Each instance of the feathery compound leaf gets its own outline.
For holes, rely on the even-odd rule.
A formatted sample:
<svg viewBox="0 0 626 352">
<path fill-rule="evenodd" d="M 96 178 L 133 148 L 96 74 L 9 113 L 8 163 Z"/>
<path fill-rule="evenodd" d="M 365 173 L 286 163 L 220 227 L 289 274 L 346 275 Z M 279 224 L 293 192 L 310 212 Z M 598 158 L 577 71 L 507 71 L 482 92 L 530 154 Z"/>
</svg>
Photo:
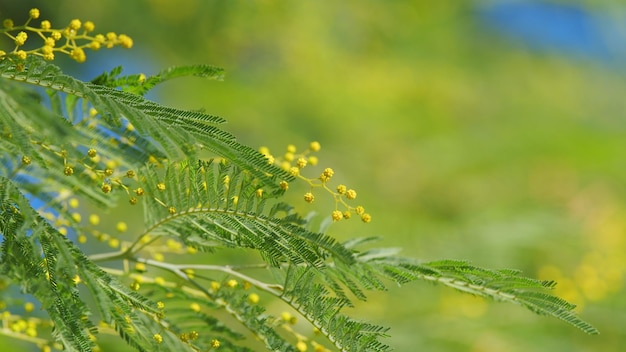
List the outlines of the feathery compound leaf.
<svg viewBox="0 0 626 352">
<path fill-rule="evenodd" d="M 555 286 L 553 281 L 542 281 L 520 276 L 520 272 L 507 270 L 490 270 L 476 267 L 465 262 L 447 260 L 424 263 L 417 263 L 409 259 L 394 257 L 379 257 L 373 258 L 366 256 L 358 257 L 358 264 L 353 266 L 369 272 L 376 272 L 399 283 L 405 283 L 417 279 L 445 285 L 467 293 L 492 299 L 517 304 L 527 308 L 536 313 L 553 316 L 580 329 L 589 334 L 598 334 L 598 330 L 586 322 L 577 317 L 573 310 L 576 306 L 550 294 L 545 291 Z"/>
<path fill-rule="evenodd" d="M 162 178 L 151 166 L 145 172 L 144 187 L 149 194 L 158 194 L 159 202 L 155 202 L 149 198 L 145 198 L 146 220 L 149 232 L 153 234 L 175 235 L 189 245 L 202 247 L 213 243 L 224 246 L 234 246 L 257 249 L 271 265 L 275 266 L 282 262 L 305 263 L 314 267 L 321 266 L 326 256 L 330 254 L 335 258 L 349 263 L 353 261 L 352 253 L 333 239 L 325 235 L 311 232 L 282 218 L 271 218 L 263 213 L 264 198 L 258 196 L 255 191 L 266 184 L 233 164 L 198 163 L 196 168 L 191 167 L 191 161 L 179 164 L 170 164 Z M 166 186 L 162 192 L 157 189 L 159 182 Z M 168 212 L 173 208 L 175 213 Z"/>
<path fill-rule="evenodd" d="M 21 285 L 23 292 L 31 294 L 39 300 L 55 325 L 55 337 L 68 348 L 79 351 L 90 351 L 93 346 L 87 335 L 94 327 L 85 317 L 90 315 L 85 305 L 78 297 L 77 291 L 73 283 L 73 274 L 66 269 L 73 267 L 69 265 L 67 258 L 59 254 L 63 250 L 58 244 L 63 236 L 52 228 L 31 209 L 29 204 L 18 192 L 9 180 L 0 176 L 0 234 L 5 238 L 2 247 L 2 274 Z"/>
<path fill-rule="evenodd" d="M 153 76 L 146 77 L 142 74 L 136 74 L 124 76 L 120 76 L 122 69 L 121 65 L 108 72 L 106 72 L 92 80 L 92 83 L 105 86 L 111 88 L 120 88 L 124 91 L 135 94 L 144 95 L 156 85 L 171 79 L 180 77 L 191 76 L 219 80 L 223 79 L 224 69 L 209 65 L 189 65 L 187 66 L 176 66 L 165 69 Z"/>
<path fill-rule="evenodd" d="M 1 261 L 3 274 L 20 284 L 25 292 L 34 295 L 40 302 L 54 323 L 54 335 L 68 349 L 79 351 L 91 351 L 94 346 L 88 334 L 94 334 L 98 331 L 88 318 L 91 314 L 87 308 L 76 287 L 78 278 L 85 283 L 95 297 L 102 318 L 107 322 L 112 323 L 131 345 L 141 350 L 150 351 L 153 343 L 152 336 L 159 326 L 152 318 L 145 320 L 146 315 L 151 316 L 157 312 L 155 303 L 132 291 L 104 272 L 87 258 L 65 237 L 38 215 L 8 179 L 0 176 L 0 233 L 4 238 Z"/>
<path fill-rule="evenodd" d="M 326 282 L 320 279 L 319 273 L 305 267 L 297 266 L 289 266 L 273 272 L 284 281 L 283 286 L 283 293 L 280 297 L 305 317 L 341 351 L 389 351 L 390 347 L 380 342 L 378 338 L 387 337 L 387 328 L 353 320 L 339 312 L 344 308 L 352 306 L 351 302 L 344 296 L 331 294 L 326 287 Z"/>
<path fill-rule="evenodd" d="M 271 188 L 267 190 L 276 190 L 278 186 L 269 186 L 274 182 L 273 178 L 291 179 L 292 177 L 282 170 L 268 163 L 262 155 L 254 150 L 237 142 L 233 136 L 215 126 L 224 122 L 221 118 L 200 112 L 170 108 L 145 99 L 138 95 L 96 84 L 83 82 L 62 74 L 58 68 L 34 56 L 30 56 L 23 62 L 17 63 L 7 60 L 0 60 L 0 77 L 11 80 L 36 85 L 75 96 L 83 99 L 93 106 L 97 112 L 97 124 L 113 130 L 118 129 L 124 119 L 129 121 L 136 130 L 135 138 L 151 140 L 150 145 L 170 160 L 179 160 L 194 156 L 199 149 L 206 149 L 237 164 L 242 168 L 252 173 Z M 204 76 L 218 75 L 218 70 L 205 65 L 177 68 L 163 72 L 164 79 L 188 74 Z"/>
</svg>

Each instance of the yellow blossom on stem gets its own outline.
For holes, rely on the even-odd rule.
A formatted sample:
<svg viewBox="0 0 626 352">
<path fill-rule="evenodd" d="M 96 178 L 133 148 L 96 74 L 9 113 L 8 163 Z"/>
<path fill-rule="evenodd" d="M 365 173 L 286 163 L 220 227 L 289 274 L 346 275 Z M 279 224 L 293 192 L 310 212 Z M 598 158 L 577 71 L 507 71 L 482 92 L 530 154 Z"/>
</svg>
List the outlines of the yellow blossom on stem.
<svg viewBox="0 0 626 352">
<path fill-rule="evenodd" d="M 86 32 L 92 32 L 95 28 L 95 24 L 91 21 L 86 21 L 83 27 Z"/>
<path fill-rule="evenodd" d="M 115 248 L 119 247 L 120 243 L 119 239 L 115 238 L 110 238 L 108 242 L 109 247 L 114 248 Z"/>
<path fill-rule="evenodd" d="M 166 245 L 170 250 L 177 251 L 182 249 L 182 244 L 174 239 L 171 239 L 171 238 L 166 241 Z"/>
<path fill-rule="evenodd" d="M 334 174 L 334 173 L 333 169 L 329 168 L 325 168 L 321 175 L 319 177 L 320 180 L 324 183 L 328 182 L 330 179 Z"/>
<path fill-rule="evenodd" d="M 99 50 L 101 47 L 101 43 L 97 41 L 93 41 L 89 44 L 89 48 L 95 51 Z"/>
<path fill-rule="evenodd" d="M 78 19 L 73 19 L 72 21 L 71 19 L 69 26 L 68 26 L 70 29 L 75 31 L 81 28 L 82 24 L 80 20 Z"/>
<path fill-rule="evenodd" d="M 21 46 L 24 45 L 28 37 L 27 33 L 23 31 L 22 31 L 20 32 L 19 32 L 14 41 L 17 46 Z"/>
<path fill-rule="evenodd" d="M 42 20 L 38 28 L 30 25 L 31 21 L 35 19 L 39 19 L 41 14 L 39 9 L 33 8 L 28 11 L 29 18 L 22 25 L 16 26 L 12 19 L 7 19 L 3 20 L 4 33 L 14 41 L 17 47 L 23 46 L 32 32 L 45 41 L 43 45 L 38 48 L 27 50 L 13 50 L 13 54 L 20 59 L 24 59 L 31 54 L 43 57 L 44 60 L 53 60 L 56 53 L 68 54 L 71 58 L 80 63 L 86 61 L 86 55 L 83 49 L 89 49 L 98 50 L 103 44 L 108 48 L 119 46 L 130 49 L 133 45 L 133 39 L 127 35 L 110 32 L 105 35 L 101 34 L 89 34 L 95 30 L 95 24 L 91 21 L 85 21 L 84 23 L 79 19 L 72 19 L 66 27 L 53 29 L 52 24 L 49 20 Z M 56 42 L 62 39 L 64 36 L 67 40 L 61 45 L 55 48 Z M 0 50 L 0 57 L 6 55 L 6 52 Z M 14 30 L 23 30 L 18 33 L 10 33 Z M 80 28 L 85 30 L 79 33 Z"/>
<path fill-rule="evenodd" d="M 127 224 L 124 222 L 118 222 L 116 226 L 116 230 L 121 233 L 126 232 L 128 228 Z"/>
<path fill-rule="evenodd" d="M 124 34 L 120 34 L 118 38 L 119 43 L 125 48 L 131 48 L 133 45 L 133 40 L 128 36 Z"/>
<path fill-rule="evenodd" d="M 248 301 L 252 304 L 256 304 L 258 303 L 260 299 L 259 295 L 255 293 L 251 293 L 248 297 Z"/>
<path fill-rule="evenodd" d="M 303 341 L 298 341 L 296 345 L 296 349 L 300 352 L 304 352 L 307 351 L 307 344 Z"/>
<path fill-rule="evenodd" d="M 320 142 L 314 141 L 310 143 L 309 148 L 311 151 L 316 152 L 320 150 L 321 148 Z"/>
<path fill-rule="evenodd" d="M 89 223 L 95 226 L 96 224 L 97 226 L 100 222 L 100 219 L 98 215 L 96 214 L 91 214 L 89 217 Z"/>
<path fill-rule="evenodd" d="M 155 334 L 154 333 L 153 338 L 157 344 L 158 344 L 162 343 L 163 339 L 161 335 L 159 334 Z"/>
<path fill-rule="evenodd" d="M 39 9 L 35 8 L 32 8 L 29 12 L 29 17 L 33 19 L 38 19 L 40 17 L 40 13 Z"/>
<path fill-rule="evenodd" d="M 336 210 L 332 212 L 331 216 L 333 221 L 338 221 L 342 219 L 343 217 L 343 213 L 341 211 L 337 210 Z"/>
<path fill-rule="evenodd" d="M 191 310 L 192 310 L 197 313 L 198 312 L 200 312 L 201 308 L 201 306 L 197 303 L 193 302 L 195 303 L 191 303 L 190 306 Z"/>
<path fill-rule="evenodd" d="M 292 320 L 292 316 L 288 311 L 287 313 L 286 311 L 281 313 L 281 319 L 286 322 L 290 322 Z"/>
<path fill-rule="evenodd" d="M 314 196 L 311 192 L 306 192 L 304 196 L 304 200 L 308 203 L 312 203 L 313 202 L 315 197 Z"/>
</svg>

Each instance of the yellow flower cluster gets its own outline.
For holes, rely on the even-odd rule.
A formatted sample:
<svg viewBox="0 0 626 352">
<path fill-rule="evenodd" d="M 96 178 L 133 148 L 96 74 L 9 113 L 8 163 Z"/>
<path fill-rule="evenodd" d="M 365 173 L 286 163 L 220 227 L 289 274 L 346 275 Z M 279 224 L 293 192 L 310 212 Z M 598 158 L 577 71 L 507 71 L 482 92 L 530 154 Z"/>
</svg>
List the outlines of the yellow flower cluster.
<svg viewBox="0 0 626 352">
<path fill-rule="evenodd" d="M 315 196 L 313 192 L 313 188 L 322 188 L 333 196 L 335 203 L 335 209 L 331 214 L 332 221 L 338 221 L 344 219 L 350 219 L 353 213 L 357 214 L 363 222 L 368 223 L 371 221 L 371 215 L 365 212 L 362 206 L 352 207 L 345 201 L 356 199 L 357 193 L 354 189 L 350 189 L 346 186 L 342 184 L 338 185 L 334 191 L 327 185 L 334 175 L 334 170 L 331 168 L 325 168 L 317 178 L 308 178 L 300 174 L 301 170 L 308 166 L 314 166 L 318 164 L 318 158 L 310 153 L 319 151 L 322 148 L 319 142 L 315 141 L 310 143 L 308 148 L 302 152 L 298 153 L 295 145 L 288 145 L 284 154 L 279 156 L 274 156 L 267 147 L 262 147 L 258 150 L 267 160 L 269 164 L 273 164 L 281 168 L 289 173 L 293 176 L 305 181 L 312 188 L 302 196 L 306 203 L 313 203 Z M 279 187 L 284 191 L 289 190 L 289 183 L 283 180 L 279 183 Z M 337 209 L 340 205 L 344 207 L 343 211 Z"/>
<path fill-rule="evenodd" d="M 91 34 L 95 29 L 94 23 L 90 21 L 83 22 L 78 19 L 74 19 L 65 27 L 55 29 L 49 20 L 42 20 L 38 26 L 33 26 L 32 21 L 40 19 L 40 11 L 36 8 L 29 10 L 29 17 L 23 25 L 15 26 L 13 19 L 4 19 L 0 31 L 14 42 L 15 46 L 9 53 L 20 59 L 25 59 L 29 54 L 40 56 L 49 61 L 55 59 L 55 53 L 66 54 L 79 63 L 86 62 L 85 49 L 98 50 L 102 47 L 111 48 L 115 46 L 120 46 L 130 49 L 133 45 L 133 41 L 128 35 L 111 32 L 104 34 Z M 42 42 L 40 47 L 24 51 L 23 47 L 29 38 L 29 33 L 40 38 Z M 0 59 L 8 55 L 6 51 L 0 50 Z"/>
</svg>

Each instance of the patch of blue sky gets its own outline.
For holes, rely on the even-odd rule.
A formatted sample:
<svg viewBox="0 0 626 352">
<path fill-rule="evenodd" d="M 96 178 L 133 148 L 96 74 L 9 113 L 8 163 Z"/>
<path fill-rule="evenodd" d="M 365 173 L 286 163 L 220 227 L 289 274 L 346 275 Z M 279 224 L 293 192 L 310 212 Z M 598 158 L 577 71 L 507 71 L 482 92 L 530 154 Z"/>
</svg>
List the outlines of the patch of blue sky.
<svg viewBox="0 0 626 352">
<path fill-rule="evenodd" d="M 599 10 L 594 10 L 576 4 L 556 3 L 541 1 L 496 1 L 477 7 L 477 13 L 478 19 L 486 28 L 495 29 L 497 34 L 534 51 L 548 51 L 562 54 L 566 56 L 592 59 L 602 63 L 612 63 L 621 62 L 626 59 L 626 28 L 623 24 L 626 17 L 624 11 L 603 12 Z"/>
</svg>

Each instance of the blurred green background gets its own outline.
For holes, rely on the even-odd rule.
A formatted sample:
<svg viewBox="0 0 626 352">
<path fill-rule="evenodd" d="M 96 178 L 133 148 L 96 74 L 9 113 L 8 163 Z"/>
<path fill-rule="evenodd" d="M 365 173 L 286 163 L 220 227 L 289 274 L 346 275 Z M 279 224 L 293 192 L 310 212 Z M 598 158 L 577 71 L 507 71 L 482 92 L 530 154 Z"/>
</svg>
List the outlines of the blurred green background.
<svg viewBox="0 0 626 352">
<path fill-rule="evenodd" d="M 278 154 L 290 142 L 302 148 L 315 139 L 321 143 L 320 164 L 333 167 L 338 179 L 359 191 L 359 200 L 374 217 L 368 226 L 354 220 L 333 225 L 329 232 L 338 238 L 383 235 L 382 246 L 403 247 L 403 255 L 425 260 L 464 259 L 483 267 L 522 269 L 527 275 L 560 281 L 555 293 L 579 305 L 580 315 L 601 330 L 600 336 L 588 336 L 556 320 L 537 316 L 515 306 L 488 303 L 447 289 L 419 282 L 371 296 L 370 301 L 357 306 L 354 316 L 392 327 L 388 341 L 397 351 L 618 351 L 626 345 L 626 301 L 623 281 L 626 270 L 626 102 L 626 64 L 624 28 L 616 14 L 626 9 L 620 2 L 568 1 L 385 1 L 119 0 L 97 1 L 57 0 L 12 2 L 0 6 L 1 17 L 25 18 L 29 7 L 40 7 L 42 16 L 62 25 L 73 18 L 95 21 L 97 32 L 114 31 L 130 35 L 136 43 L 132 50 L 89 52 L 86 64 L 64 63 L 64 69 L 87 79 L 122 63 L 129 73 L 153 73 L 172 64 L 210 63 L 227 69 L 224 83 L 190 78 L 169 82 L 156 89 L 150 97 L 178 108 L 203 108 L 230 121 L 226 128 L 249 146 L 267 146 Z M 307 207 L 296 189 L 291 195 L 302 212 L 317 211 L 322 218 L 332 208 L 331 199 Z"/>
</svg>

